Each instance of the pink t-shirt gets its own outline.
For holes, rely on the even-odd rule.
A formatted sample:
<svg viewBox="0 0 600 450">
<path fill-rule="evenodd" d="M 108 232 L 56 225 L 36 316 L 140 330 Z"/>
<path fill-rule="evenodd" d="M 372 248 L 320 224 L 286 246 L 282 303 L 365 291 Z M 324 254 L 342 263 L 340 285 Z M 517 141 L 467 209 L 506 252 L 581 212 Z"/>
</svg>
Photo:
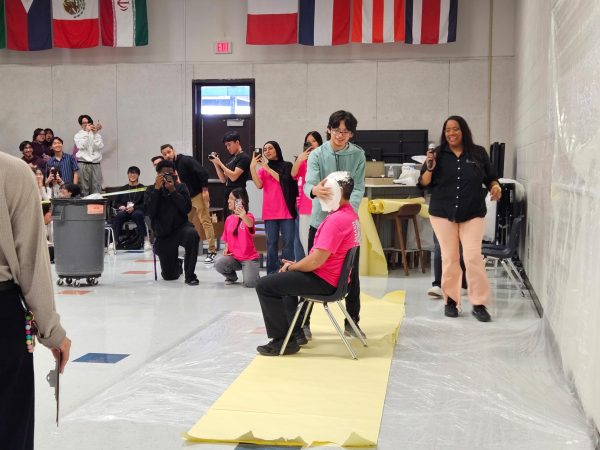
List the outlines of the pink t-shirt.
<svg viewBox="0 0 600 450">
<path fill-rule="evenodd" d="M 351 204 L 348 203 L 342 206 L 336 211 L 328 215 L 319 227 L 316 233 L 314 243 L 310 253 L 316 249 L 328 250 L 331 253 L 325 263 L 318 268 L 314 270 L 314 273 L 336 288 L 337 286 L 345 257 L 348 250 L 353 247 L 360 245 L 360 229 L 358 217 Z"/>
<path fill-rule="evenodd" d="M 233 214 L 228 216 L 225 222 L 222 236 L 222 240 L 226 242 L 228 250 L 236 260 L 241 261 L 253 260 L 259 258 L 259 255 L 254 245 L 253 236 L 256 228 L 252 227 L 252 232 L 242 220 L 239 225 L 237 236 L 233 234 L 238 222 L 239 218 Z M 246 215 L 254 221 L 255 219 L 251 212 Z"/>
<path fill-rule="evenodd" d="M 294 178 L 298 181 L 298 188 L 299 194 L 297 198 L 297 202 L 298 210 L 299 214 L 306 215 L 310 215 L 312 212 L 312 200 L 304 194 L 303 189 L 305 182 L 306 178 L 307 166 L 307 159 L 301 162 L 296 175 Z"/>
<path fill-rule="evenodd" d="M 291 219 L 292 217 L 287 207 L 279 181 L 272 177 L 270 173 L 269 173 L 261 167 L 256 171 L 263 184 L 263 197 L 262 220 L 287 219 Z"/>
</svg>

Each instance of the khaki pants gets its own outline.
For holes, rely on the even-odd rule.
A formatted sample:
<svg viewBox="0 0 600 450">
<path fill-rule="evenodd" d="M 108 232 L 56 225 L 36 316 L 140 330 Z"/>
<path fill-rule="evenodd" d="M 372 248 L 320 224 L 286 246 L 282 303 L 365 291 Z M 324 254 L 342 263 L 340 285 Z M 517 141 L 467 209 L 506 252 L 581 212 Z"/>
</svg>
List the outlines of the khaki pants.
<svg viewBox="0 0 600 450">
<path fill-rule="evenodd" d="M 464 262 L 466 269 L 466 275 L 468 287 L 468 299 L 474 305 L 488 304 L 490 289 L 485 268 L 485 264 L 481 252 L 481 244 L 483 236 L 484 224 L 484 218 L 475 218 L 462 223 L 456 223 L 443 218 L 430 216 L 431 223 L 440 245 L 442 256 L 442 275 L 441 286 L 445 300 L 450 297 L 460 305 L 460 297 L 462 277 L 462 270 L 460 264 L 459 241 L 462 245 Z"/>
<path fill-rule="evenodd" d="M 208 253 L 216 253 L 216 240 L 213 225 L 210 217 L 209 210 L 205 202 L 201 192 L 191 199 L 192 203 L 192 209 L 188 215 L 189 222 L 192 222 L 197 230 L 201 227 L 203 228 L 208 244 Z"/>
</svg>

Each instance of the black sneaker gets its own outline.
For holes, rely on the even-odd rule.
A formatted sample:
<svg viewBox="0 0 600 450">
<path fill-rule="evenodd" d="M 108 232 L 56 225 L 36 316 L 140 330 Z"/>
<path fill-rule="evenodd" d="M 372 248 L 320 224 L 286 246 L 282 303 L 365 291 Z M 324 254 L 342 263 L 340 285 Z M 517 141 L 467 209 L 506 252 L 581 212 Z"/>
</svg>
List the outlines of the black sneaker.
<svg viewBox="0 0 600 450">
<path fill-rule="evenodd" d="M 216 253 L 209 252 L 207 255 L 206 259 L 205 257 L 204 263 L 209 264 L 214 263 L 214 261 L 216 257 Z"/>
<path fill-rule="evenodd" d="M 197 277 L 193 277 L 195 278 L 190 278 L 185 280 L 185 284 L 192 286 L 196 286 L 199 285 L 199 281 Z"/>
<path fill-rule="evenodd" d="M 347 336 L 354 337 L 358 337 L 349 322 L 345 318 L 344 325 L 344 335 Z M 366 335 L 359 326 L 358 322 L 356 320 L 355 323 L 363 339 L 366 339 Z"/>
<path fill-rule="evenodd" d="M 306 325 L 302 327 L 302 331 L 303 331 L 305 336 L 307 340 L 311 340 L 312 338 L 312 333 L 309 325 Z"/>
<path fill-rule="evenodd" d="M 265 356 L 278 356 L 280 352 L 284 339 L 273 339 L 268 343 L 264 345 L 257 347 L 258 353 Z M 300 349 L 300 347 L 295 340 L 291 339 L 290 340 L 283 355 L 287 355 L 297 353 Z"/>
<path fill-rule="evenodd" d="M 449 297 L 448 296 L 447 302 L 445 306 L 445 316 L 454 318 L 458 317 L 458 313 L 457 304 L 454 300 Z"/>
<path fill-rule="evenodd" d="M 308 340 L 302 330 L 298 330 L 300 331 L 292 335 L 292 337 L 296 342 L 299 346 L 300 346 L 308 344 Z"/>
<path fill-rule="evenodd" d="M 484 305 L 474 305 L 473 307 L 472 314 L 478 321 L 485 322 L 489 322 L 491 319 L 490 315 Z"/>
</svg>

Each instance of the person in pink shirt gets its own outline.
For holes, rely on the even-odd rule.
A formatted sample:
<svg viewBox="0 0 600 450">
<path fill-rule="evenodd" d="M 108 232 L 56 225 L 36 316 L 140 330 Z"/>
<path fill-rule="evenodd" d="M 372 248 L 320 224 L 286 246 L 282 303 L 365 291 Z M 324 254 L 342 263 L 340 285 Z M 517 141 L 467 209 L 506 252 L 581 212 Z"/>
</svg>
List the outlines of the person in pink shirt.
<svg viewBox="0 0 600 450">
<path fill-rule="evenodd" d="M 265 230 L 267 245 L 267 275 L 276 272 L 280 267 L 278 253 L 279 234 L 283 239 L 282 258 L 290 260 L 294 260 L 294 220 L 297 215 L 296 208 L 296 199 L 298 195 L 297 183 L 291 176 L 292 164 L 283 160 L 281 148 L 276 141 L 268 141 L 264 145 L 261 153 L 254 152 L 250 167 L 252 179 L 257 188 L 263 190 L 263 197 L 262 218 L 265 224 Z M 261 167 L 257 169 L 259 163 Z"/>
<path fill-rule="evenodd" d="M 228 196 L 228 207 L 232 214 L 228 216 L 224 224 L 224 230 L 221 239 L 227 243 L 222 256 L 217 257 L 215 264 L 215 270 L 225 276 L 225 284 L 230 285 L 236 283 L 238 279 L 236 271 L 241 270 L 243 277 L 243 287 L 254 288 L 259 280 L 259 255 L 254 245 L 253 238 L 255 231 L 255 218 L 249 211 L 249 200 L 246 190 L 242 188 L 236 188 Z"/>
<path fill-rule="evenodd" d="M 308 256 L 297 262 L 285 260 L 279 272 L 260 279 L 256 288 L 267 332 L 270 342 L 256 348 L 259 353 L 266 356 L 278 356 L 298 302 L 298 296 L 323 295 L 331 295 L 337 288 L 344 260 L 348 250 L 360 244 L 360 227 L 357 215 L 349 201 L 355 183 L 348 173 L 344 172 L 337 182 L 341 190 L 341 195 L 338 208 L 327 216 L 317 230 L 313 246 Z M 299 334 L 301 330 L 299 323 L 283 354 L 291 354 L 300 351 Z"/>
<path fill-rule="evenodd" d="M 298 215 L 295 221 L 295 229 L 294 252 L 296 261 L 301 259 L 311 250 L 308 247 L 308 238 L 312 208 L 312 200 L 304 194 L 303 189 L 306 180 L 307 164 L 307 160 L 310 152 L 323 144 L 323 139 L 319 132 L 315 131 L 309 131 L 305 137 L 304 144 L 304 150 L 296 159 L 293 165 L 291 172 L 292 177 L 297 180 L 299 193 L 297 199 L 297 207 Z"/>
</svg>

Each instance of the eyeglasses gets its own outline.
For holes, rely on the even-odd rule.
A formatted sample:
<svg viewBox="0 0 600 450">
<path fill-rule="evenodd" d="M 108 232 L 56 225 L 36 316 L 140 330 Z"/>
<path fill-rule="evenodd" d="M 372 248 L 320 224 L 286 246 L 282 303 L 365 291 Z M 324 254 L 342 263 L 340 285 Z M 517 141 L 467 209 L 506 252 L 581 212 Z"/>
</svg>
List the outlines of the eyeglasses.
<svg viewBox="0 0 600 450">
<path fill-rule="evenodd" d="M 33 147 L 29 145 L 28 145 L 23 148 L 25 149 L 32 149 Z"/>
<path fill-rule="evenodd" d="M 344 137 L 348 136 L 353 133 L 352 132 L 347 130 L 334 129 L 330 129 L 332 135 L 333 134 L 340 136 L 344 136 Z"/>
</svg>

